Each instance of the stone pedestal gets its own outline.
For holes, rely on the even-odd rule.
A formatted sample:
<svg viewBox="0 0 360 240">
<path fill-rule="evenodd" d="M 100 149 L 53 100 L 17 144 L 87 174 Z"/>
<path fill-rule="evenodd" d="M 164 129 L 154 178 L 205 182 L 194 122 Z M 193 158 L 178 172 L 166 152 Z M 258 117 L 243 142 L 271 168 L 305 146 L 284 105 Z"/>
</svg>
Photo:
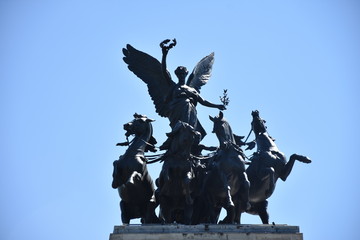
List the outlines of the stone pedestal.
<svg viewBox="0 0 360 240">
<path fill-rule="evenodd" d="M 110 236 L 110 240 L 183 240 L 187 239 L 202 240 L 234 240 L 232 239 L 241 240 L 303 240 L 303 235 L 299 231 L 299 226 L 277 225 L 248 225 L 244 224 L 238 225 L 210 225 L 206 224 L 194 225 L 181 225 L 175 224 L 173 225 L 131 225 L 115 226 L 114 231 Z"/>
</svg>

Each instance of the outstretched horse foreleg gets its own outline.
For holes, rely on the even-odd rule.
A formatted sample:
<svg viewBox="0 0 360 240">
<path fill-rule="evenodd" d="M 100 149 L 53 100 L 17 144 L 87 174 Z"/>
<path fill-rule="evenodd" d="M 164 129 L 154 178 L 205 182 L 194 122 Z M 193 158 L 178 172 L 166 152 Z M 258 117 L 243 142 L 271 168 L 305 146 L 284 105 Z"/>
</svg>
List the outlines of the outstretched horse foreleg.
<svg viewBox="0 0 360 240">
<path fill-rule="evenodd" d="M 296 154 L 292 154 L 290 157 L 289 161 L 287 163 L 284 167 L 282 171 L 279 176 L 283 181 L 286 181 L 287 178 L 291 172 L 295 162 L 295 160 L 297 160 L 304 163 L 311 163 L 311 160 L 305 156 Z"/>
</svg>

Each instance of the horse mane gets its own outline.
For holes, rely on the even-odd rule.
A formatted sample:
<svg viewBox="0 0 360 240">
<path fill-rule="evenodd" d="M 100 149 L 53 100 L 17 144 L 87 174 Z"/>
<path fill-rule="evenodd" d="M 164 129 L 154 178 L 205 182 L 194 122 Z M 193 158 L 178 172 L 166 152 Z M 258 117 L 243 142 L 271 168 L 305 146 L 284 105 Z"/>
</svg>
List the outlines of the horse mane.
<svg viewBox="0 0 360 240">
<path fill-rule="evenodd" d="M 148 122 L 148 125 L 150 129 L 149 128 L 150 133 L 150 137 L 147 143 L 149 144 L 146 145 L 145 152 L 151 151 L 149 152 L 155 152 L 157 151 L 155 145 L 157 144 L 157 140 L 152 136 L 153 132 L 153 130 L 151 122 Z"/>
</svg>

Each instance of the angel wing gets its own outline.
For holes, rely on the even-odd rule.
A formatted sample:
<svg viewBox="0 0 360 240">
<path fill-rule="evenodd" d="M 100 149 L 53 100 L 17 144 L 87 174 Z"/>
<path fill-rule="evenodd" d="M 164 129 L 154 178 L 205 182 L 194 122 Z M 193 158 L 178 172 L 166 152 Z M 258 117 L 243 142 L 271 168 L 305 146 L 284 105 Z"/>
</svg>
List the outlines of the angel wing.
<svg viewBox="0 0 360 240">
<path fill-rule="evenodd" d="M 175 83 L 166 79 L 163 75 L 161 64 L 158 60 L 151 56 L 147 54 L 136 49 L 129 44 L 127 44 L 126 48 L 123 48 L 123 52 L 124 56 L 123 58 L 124 62 L 128 64 L 128 69 L 131 71 L 144 82 L 147 83 L 148 91 L 155 106 L 156 111 L 159 115 L 163 117 L 167 117 L 167 106 L 165 103 L 165 99 L 166 95 Z"/>
<path fill-rule="evenodd" d="M 200 92 L 201 87 L 207 83 L 211 76 L 212 66 L 214 62 L 214 53 L 211 53 L 211 54 L 205 57 L 199 61 L 193 70 L 189 77 L 187 81 L 187 85 L 194 88 L 199 92 Z"/>
</svg>

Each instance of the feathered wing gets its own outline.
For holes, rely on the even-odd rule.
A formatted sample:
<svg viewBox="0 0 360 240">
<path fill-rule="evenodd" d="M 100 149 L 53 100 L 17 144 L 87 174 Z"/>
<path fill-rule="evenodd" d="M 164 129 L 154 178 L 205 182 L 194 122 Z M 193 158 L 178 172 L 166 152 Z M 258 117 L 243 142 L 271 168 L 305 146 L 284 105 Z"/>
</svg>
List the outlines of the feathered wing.
<svg viewBox="0 0 360 240">
<path fill-rule="evenodd" d="M 214 53 L 211 53 L 211 54 L 205 57 L 199 61 L 188 78 L 187 85 L 194 88 L 199 92 L 201 87 L 207 83 L 211 76 L 212 66 L 214 62 Z"/>
<path fill-rule="evenodd" d="M 161 64 L 158 60 L 151 56 L 147 54 L 136 49 L 129 44 L 127 44 L 126 48 L 123 48 L 123 52 L 124 56 L 123 58 L 124 62 L 128 64 L 129 71 L 131 71 L 144 82 L 147 83 L 148 91 L 155 106 L 156 111 L 161 117 L 166 117 L 167 112 L 167 106 L 165 103 L 165 99 L 166 95 L 175 83 L 166 79 L 163 75 Z"/>
</svg>

